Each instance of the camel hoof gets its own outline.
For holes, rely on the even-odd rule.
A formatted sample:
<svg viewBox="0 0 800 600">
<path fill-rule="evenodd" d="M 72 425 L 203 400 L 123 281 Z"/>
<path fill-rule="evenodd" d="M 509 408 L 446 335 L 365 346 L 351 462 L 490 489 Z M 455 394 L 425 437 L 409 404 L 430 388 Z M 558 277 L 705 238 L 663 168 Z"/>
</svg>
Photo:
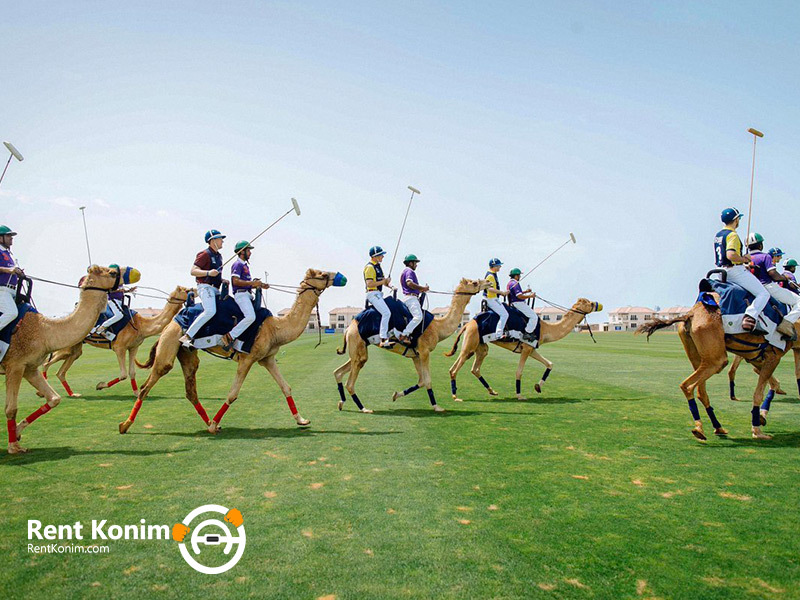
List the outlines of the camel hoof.
<svg viewBox="0 0 800 600">
<path fill-rule="evenodd" d="M 728 435 L 728 431 L 721 427 L 714 430 L 714 434 L 720 436 L 724 436 Z"/>
<path fill-rule="evenodd" d="M 497 396 L 499 395 L 496 391 L 491 388 L 488 389 L 488 394 L 491 396 Z"/>
<path fill-rule="evenodd" d="M 8 443 L 8 454 L 17 454 L 24 453 L 28 452 L 28 449 L 20 446 L 18 442 Z"/>
<path fill-rule="evenodd" d="M 463 399 L 459 398 L 454 396 L 453 399 L 454 402 L 463 402 Z"/>
<path fill-rule="evenodd" d="M 298 426 L 303 427 L 309 426 L 311 424 L 310 420 L 304 418 L 298 414 L 296 416 L 295 414 L 295 419 Z"/>
<path fill-rule="evenodd" d="M 738 402 L 740 401 L 737 397 L 733 396 L 731 396 L 730 399 L 731 401 Z"/>
<path fill-rule="evenodd" d="M 22 435 L 23 430 L 30 424 L 25 420 L 18 422 L 17 424 L 15 433 L 17 441 L 21 441 Z"/>
<path fill-rule="evenodd" d="M 128 420 L 119 423 L 119 433 L 122 434 L 126 434 L 129 429 L 132 425 L 134 423 L 128 419 Z"/>
<path fill-rule="evenodd" d="M 692 434 L 698 439 L 702 441 L 706 441 L 707 439 L 702 429 L 696 428 L 692 429 Z"/>
<path fill-rule="evenodd" d="M 219 433 L 220 429 L 217 423 L 213 420 L 211 420 L 207 429 L 209 433 L 216 435 L 218 433 Z"/>
<path fill-rule="evenodd" d="M 766 412 L 761 412 L 759 416 L 761 426 L 766 426 L 767 422 L 766 417 Z"/>
<path fill-rule="evenodd" d="M 43 398 L 44 398 L 44 394 L 40 393 L 42 392 L 37 391 L 36 394 L 38 397 Z"/>
<path fill-rule="evenodd" d="M 433 408 L 434 411 L 438 413 L 443 413 L 447 411 L 442 407 L 437 404 Z"/>
<path fill-rule="evenodd" d="M 541 385 L 538 383 L 536 384 L 535 384 L 534 388 L 537 393 L 541 393 L 542 391 Z"/>
<path fill-rule="evenodd" d="M 365 414 L 373 414 L 374 411 L 370 409 L 366 408 L 363 408 L 359 411 Z"/>
<path fill-rule="evenodd" d="M 69 394 L 69 396 L 67 397 L 74 398 L 81 398 L 82 396 L 82 394 L 72 392 L 74 393 Z"/>
<path fill-rule="evenodd" d="M 517 394 L 516 398 L 521 401 L 523 401 L 527 400 L 527 398 L 520 394 Z"/>
<path fill-rule="evenodd" d="M 341 411 L 343 410 L 344 405 L 344 401 L 341 401 L 341 399 L 338 403 L 338 410 Z"/>
<path fill-rule="evenodd" d="M 787 392 L 782 389 L 778 388 L 780 389 L 775 390 L 775 394 L 780 395 L 787 395 Z"/>
<path fill-rule="evenodd" d="M 399 393 L 395 391 L 392 395 L 392 402 L 395 402 L 400 395 Z"/>
<path fill-rule="evenodd" d="M 760 427 L 752 427 L 752 437 L 756 439 L 767 440 L 771 440 L 773 436 L 765 434 L 761 431 Z"/>
<path fill-rule="evenodd" d="M 105 382 L 98 382 L 95 389 L 98 391 L 106 388 L 107 387 Z"/>
</svg>

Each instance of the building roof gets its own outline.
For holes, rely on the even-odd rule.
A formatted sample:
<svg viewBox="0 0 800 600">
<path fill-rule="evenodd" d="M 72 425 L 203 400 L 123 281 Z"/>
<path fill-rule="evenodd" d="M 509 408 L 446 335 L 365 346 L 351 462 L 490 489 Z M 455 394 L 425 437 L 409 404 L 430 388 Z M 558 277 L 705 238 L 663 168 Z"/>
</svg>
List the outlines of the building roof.
<svg viewBox="0 0 800 600">
<path fill-rule="evenodd" d="M 644 314 L 642 313 L 650 314 L 655 312 L 653 309 L 645 307 L 625 306 L 608 311 L 608 314 Z"/>
<path fill-rule="evenodd" d="M 339 307 L 329 310 L 329 314 L 341 312 L 350 312 L 355 310 L 356 311 L 360 312 L 364 308 L 362 307 L 346 306 L 344 307 Z"/>
<path fill-rule="evenodd" d="M 560 314 L 566 314 L 567 311 L 553 307 L 546 306 L 544 307 L 536 308 L 534 309 L 537 314 L 555 315 Z"/>
<path fill-rule="evenodd" d="M 668 308 L 662 309 L 657 312 L 662 313 L 675 313 L 682 314 L 688 312 L 692 308 L 687 306 L 674 306 Z"/>
</svg>

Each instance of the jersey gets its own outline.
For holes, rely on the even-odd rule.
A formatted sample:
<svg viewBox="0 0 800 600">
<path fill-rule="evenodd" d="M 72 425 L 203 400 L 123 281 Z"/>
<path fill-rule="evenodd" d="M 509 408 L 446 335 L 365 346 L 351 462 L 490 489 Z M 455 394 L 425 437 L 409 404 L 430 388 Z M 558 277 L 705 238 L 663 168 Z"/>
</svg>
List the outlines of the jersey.
<svg viewBox="0 0 800 600">
<path fill-rule="evenodd" d="M 216 288 L 220 287 L 222 283 L 222 255 L 208 247 L 197 254 L 194 265 L 200 269 L 206 271 L 215 269 L 220 273 L 215 277 L 205 276 L 196 278 L 197 284 L 209 284 Z"/>
<path fill-rule="evenodd" d="M 773 282 L 773 281 L 768 272 L 775 269 L 772 258 L 769 254 L 759 251 L 751 252 L 751 256 L 754 267 L 754 275 L 758 278 L 761 283 L 765 285 Z"/>
<path fill-rule="evenodd" d="M 0 247 L 0 267 L 11 268 L 17 267 L 18 264 L 10 249 L 4 247 Z M 18 281 L 18 275 L 11 273 L 0 273 L 0 287 L 7 287 L 16 289 Z"/>
<path fill-rule="evenodd" d="M 488 288 L 483 291 L 483 294 L 486 298 L 493 299 L 498 297 L 497 291 L 500 289 L 499 282 L 497 274 L 491 271 L 487 271 L 485 278 L 489 281 L 490 285 Z"/>
<path fill-rule="evenodd" d="M 716 236 L 714 241 L 715 257 L 715 262 L 718 267 L 730 267 L 734 266 L 727 256 L 727 251 L 732 250 L 740 254 L 742 251 L 742 242 L 736 231 L 724 227 Z"/>
<path fill-rule="evenodd" d="M 364 274 L 365 286 L 367 280 L 371 280 L 375 282 L 384 278 L 383 272 L 380 264 L 370 261 L 365 267 L 363 272 Z M 367 285 L 367 292 L 378 291 L 382 291 L 383 285 L 374 285 Z"/>
<path fill-rule="evenodd" d="M 252 280 L 248 263 L 239 258 L 236 259 L 231 269 L 232 279 L 235 275 L 239 280 L 246 281 L 250 281 Z M 238 286 L 232 283 L 233 294 L 241 291 L 248 292 L 252 289 L 244 286 Z"/>
<path fill-rule="evenodd" d="M 521 285 L 518 280 L 512 279 L 508 282 L 507 289 L 509 293 L 508 300 L 512 305 L 514 302 L 524 301 L 517 296 L 523 293 Z"/>
</svg>

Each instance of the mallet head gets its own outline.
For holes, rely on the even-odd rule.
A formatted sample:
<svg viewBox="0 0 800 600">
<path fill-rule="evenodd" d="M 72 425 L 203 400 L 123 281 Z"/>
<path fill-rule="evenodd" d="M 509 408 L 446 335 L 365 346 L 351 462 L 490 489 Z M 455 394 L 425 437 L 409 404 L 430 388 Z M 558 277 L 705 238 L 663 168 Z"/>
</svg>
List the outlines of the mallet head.
<svg viewBox="0 0 800 600">
<path fill-rule="evenodd" d="M 409 190 L 416 194 L 420 195 L 421 193 L 418 189 L 414 187 L 409 185 L 410 186 L 407 186 Z"/>
<path fill-rule="evenodd" d="M 300 216 L 301 212 L 297 201 L 295 198 L 291 198 L 292 205 L 295 212 L 297 216 Z"/>
<path fill-rule="evenodd" d="M 764 137 L 764 134 L 758 130 L 749 127 L 748 132 L 758 137 Z"/>
<path fill-rule="evenodd" d="M 570 238 L 573 244 L 577 243 L 576 242 L 576 239 L 573 233 L 570 233 Z"/>
<path fill-rule="evenodd" d="M 5 146 L 12 155 L 19 161 L 23 161 L 24 159 L 20 152 L 16 149 L 14 145 L 7 141 L 3 142 Z"/>
</svg>

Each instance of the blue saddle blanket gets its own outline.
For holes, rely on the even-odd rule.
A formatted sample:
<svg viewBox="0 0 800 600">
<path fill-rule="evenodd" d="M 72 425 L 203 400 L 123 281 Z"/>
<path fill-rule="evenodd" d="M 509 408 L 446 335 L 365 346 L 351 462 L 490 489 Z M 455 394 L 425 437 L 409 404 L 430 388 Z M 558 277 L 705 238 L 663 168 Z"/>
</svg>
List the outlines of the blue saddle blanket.
<svg viewBox="0 0 800 600">
<path fill-rule="evenodd" d="M 0 341 L 10 344 L 12 335 L 17 325 L 28 312 L 35 313 L 39 313 L 30 303 L 22 303 L 17 306 L 18 310 L 18 317 L 14 320 L 0 332 Z"/>
<path fill-rule="evenodd" d="M 242 320 L 244 316 L 234 298 L 230 296 L 217 296 L 217 309 L 213 318 L 201 328 L 196 337 L 200 338 L 229 333 L 238 322 Z M 242 343 L 243 352 L 249 352 L 260 328 L 265 319 L 272 317 L 272 313 L 267 309 L 259 306 L 255 308 L 256 320 L 239 338 Z M 199 303 L 182 309 L 174 319 L 185 332 L 203 311 L 202 304 Z"/>
<path fill-rule="evenodd" d="M 355 316 L 358 326 L 359 335 L 367 342 L 369 338 L 379 335 L 381 315 L 374 307 L 371 306 Z M 401 333 L 412 319 L 412 315 L 404 303 L 392 297 L 386 297 L 385 302 L 391 312 L 389 330 L 394 329 Z M 433 320 L 435 316 L 428 311 L 423 310 L 423 321 L 410 335 L 411 342 L 410 347 L 415 349 L 418 339 Z"/>
<path fill-rule="evenodd" d="M 107 330 L 115 336 L 128 324 L 136 313 L 127 306 L 123 304 L 122 306 L 123 318 L 113 324 Z M 96 323 L 96 326 L 98 326 L 108 319 L 112 317 L 112 310 L 107 306 L 104 312 L 100 314 Z"/>
<path fill-rule="evenodd" d="M 495 312 L 488 310 L 478 314 L 473 318 L 477 322 L 479 333 L 481 337 L 495 332 L 499 317 Z M 527 324 L 527 319 L 523 313 L 513 306 L 507 305 L 505 307 L 509 314 L 506 326 L 506 330 L 523 333 Z M 541 320 L 540 318 L 533 333 L 534 339 L 538 341 L 541 329 Z"/>
</svg>

